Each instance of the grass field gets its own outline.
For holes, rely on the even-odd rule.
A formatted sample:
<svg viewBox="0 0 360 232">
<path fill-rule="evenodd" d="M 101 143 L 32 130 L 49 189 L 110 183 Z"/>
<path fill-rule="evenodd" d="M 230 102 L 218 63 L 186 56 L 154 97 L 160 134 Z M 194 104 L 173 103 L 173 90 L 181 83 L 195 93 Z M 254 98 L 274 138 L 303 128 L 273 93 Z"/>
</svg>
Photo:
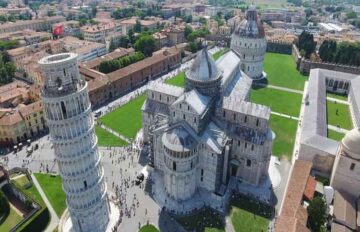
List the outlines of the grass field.
<svg viewBox="0 0 360 232">
<path fill-rule="evenodd" d="M 272 150 L 274 155 L 280 158 L 286 157 L 289 160 L 291 160 L 292 156 L 295 139 L 297 127 L 298 122 L 296 120 L 290 119 L 275 115 L 271 115 L 270 122 L 270 126 L 271 128 L 274 132 L 276 136 L 275 141 L 274 141 Z"/>
<path fill-rule="evenodd" d="M 269 223 L 269 218 L 270 220 L 273 211 L 271 207 L 263 204 L 254 200 L 243 195 L 239 195 L 241 196 L 231 201 L 231 210 L 230 214 L 233 226 L 236 232 L 256 232 L 267 231 Z"/>
<path fill-rule="evenodd" d="M 143 94 L 132 100 L 126 104 L 119 108 L 109 113 L 98 119 L 101 122 L 106 126 L 116 131 L 127 138 L 134 139 L 139 129 L 141 129 L 142 125 L 141 108 L 146 98 L 146 94 Z"/>
<path fill-rule="evenodd" d="M 5 220 L 1 225 L 0 223 L 0 231 L 6 232 L 8 231 L 16 225 L 22 220 L 22 216 L 17 213 L 11 206 L 9 214 Z"/>
<path fill-rule="evenodd" d="M 184 72 L 180 72 L 180 73 L 173 77 L 166 80 L 165 83 L 176 86 L 180 87 L 184 87 L 185 85 L 185 74 Z"/>
<path fill-rule="evenodd" d="M 214 60 L 216 61 L 217 60 L 231 49 L 228 48 L 225 48 L 217 52 L 212 55 Z"/>
<path fill-rule="evenodd" d="M 301 95 L 296 93 L 292 93 L 280 90 L 268 88 L 253 88 L 251 92 L 251 102 L 252 102 L 268 106 L 270 107 L 272 111 L 285 114 L 292 116 L 298 117 L 300 112 L 302 97 Z"/>
<path fill-rule="evenodd" d="M 176 220 L 188 231 L 207 232 L 224 232 L 225 230 L 225 226 L 223 220 L 223 216 L 218 213 L 218 212 L 208 208 L 203 208 L 196 213 L 194 214 L 183 216 L 175 216 Z"/>
<path fill-rule="evenodd" d="M 265 58 L 264 65 L 264 69 L 267 74 L 268 83 L 273 85 L 290 88 L 292 89 L 303 90 L 305 82 L 308 78 L 308 77 L 300 74 L 296 69 L 296 65 L 291 55 L 287 55 L 275 53 L 266 53 Z"/>
<path fill-rule="evenodd" d="M 59 217 L 61 217 L 61 216 L 63 212 L 66 208 L 65 194 L 62 188 L 62 185 L 60 176 L 53 176 L 48 174 L 36 173 L 35 176 L 42 188 L 45 194 Z"/>
<path fill-rule="evenodd" d="M 20 186 L 25 187 L 26 184 L 29 183 L 29 178 L 28 180 L 27 176 L 24 175 L 24 176 L 17 178 L 15 180 Z"/>
<path fill-rule="evenodd" d="M 331 130 L 327 130 L 327 137 L 334 140 L 339 141 L 341 141 L 344 136 L 345 136 L 345 134 L 341 133 Z"/>
<path fill-rule="evenodd" d="M 115 136 L 99 126 L 97 126 L 96 125 L 95 130 L 98 140 L 98 146 L 109 147 L 107 146 L 114 147 L 120 147 L 129 145 L 127 143 L 127 142 Z"/>
<path fill-rule="evenodd" d="M 336 94 L 327 92 L 327 97 L 329 97 L 341 100 L 347 101 L 348 99 L 349 98 L 345 95 Z"/>
<path fill-rule="evenodd" d="M 142 227 L 141 227 L 139 231 L 140 232 L 159 232 L 159 231 L 155 226 L 151 225 L 146 225 Z"/>
<path fill-rule="evenodd" d="M 347 129 L 349 130 L 353 128 L 350 114 L 348 105 L 333 102 L 328 100 L 327 103 L 327 124 L 335 126 L 339 126 L 342 128 Z"/>
</svg>

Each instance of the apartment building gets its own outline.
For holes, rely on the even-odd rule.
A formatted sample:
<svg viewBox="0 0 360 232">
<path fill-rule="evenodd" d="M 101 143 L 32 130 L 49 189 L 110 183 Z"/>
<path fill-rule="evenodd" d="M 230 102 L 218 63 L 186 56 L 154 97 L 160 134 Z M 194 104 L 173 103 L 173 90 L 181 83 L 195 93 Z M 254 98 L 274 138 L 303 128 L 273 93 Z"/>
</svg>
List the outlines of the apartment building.
<svg viewBox="0 0 360 232">
<path fill-rule="evenodd" d="M 8 33 L 12 32 L 21 31 L 25 29 L 28 29 L 36 31 L 46 31 L 51 30 L 53 24 L 61 22 L 63 22 L 66 20 L 65 17 L 61 16 L 55 16 L 51 17 L 47 17 L 39 19 L 31 20 L 19 20 L 13 23 L 14 22 L 8 22 L 0 25 L 0 33 Z"/>
</svg>

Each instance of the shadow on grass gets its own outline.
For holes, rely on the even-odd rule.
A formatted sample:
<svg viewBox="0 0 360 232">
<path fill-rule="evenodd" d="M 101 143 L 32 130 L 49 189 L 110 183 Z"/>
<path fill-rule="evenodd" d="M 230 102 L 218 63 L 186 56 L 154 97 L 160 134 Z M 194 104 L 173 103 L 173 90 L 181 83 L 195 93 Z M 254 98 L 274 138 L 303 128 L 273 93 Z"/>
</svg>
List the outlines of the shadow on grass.
<svg viewBox="0 0 360 232">
<path fill-rule="evenodd" d="M 265 79 L 258 80 L 254 80 L 252 84 L 252 89 L 256 90 L 259 89 L 266 88 L 268 84 L 268 79 L 264 78 Z"/>
</svg>

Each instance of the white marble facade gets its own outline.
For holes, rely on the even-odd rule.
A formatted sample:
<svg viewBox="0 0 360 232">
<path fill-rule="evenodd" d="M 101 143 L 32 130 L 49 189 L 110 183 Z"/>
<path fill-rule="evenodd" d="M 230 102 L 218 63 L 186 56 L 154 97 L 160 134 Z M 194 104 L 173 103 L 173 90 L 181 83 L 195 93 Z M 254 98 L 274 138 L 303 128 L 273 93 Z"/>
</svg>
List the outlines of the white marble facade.
<svg viewBox="0 0 360 232">
<path fill-rule="evenodd" d="M 80 76 L 77 65 L 77 55 L 72 53 L 64 53 L 45 57 L 38 62 L 42 69 L 45 83 L 41 94 L 44 106 L 45 115 L 50 132 L 50 137 L 54 147 L 56 159 L 62 181 L 64 191 L 66 195 L 66 200 L 72 224 L 72 231 L 79 232 L 83 231 L 92 232 L 98 232 L 105 231 L 109 222 L 109 206 L 106 191 L 106 184 L 104 180 L 104 172 L 100 160 L 100 155 L 97 148 L 97 138 L 94 131 L 94 119 L 92 115 L 91 106 L 87 89 L 87 84 Z"/>
<path fill-rule="evenodd" d="M 232 36 L 231 44 L 231 48 L 239 55 L 241 62 L 241 70 L 247 74 L 251 78 L 255 80 L 261 79 L 265 77 L 263 70 L 263 64 L 266 51 L 267 43 L 265 38 L 265 34 L 264 29 L 258 17 L 257 12 L 255 7 L 250 7 L 246 14 L 245 19 L 236 27 L 234 32 Z"/>
<path fill-rule="evenodd" d="M 147 99 L 142 108 L 142 112 L 144 135 L 144 141 L 150 144 L 152 161 L 156 171 L 163 174 L 165 192 L 172 198 L 179 201 L 190 199 L 200 188 L 216 194 L 223 194 L 226 189 L 230 176 L 256 187 L 268 174 L 273 138 L 273 134 L 269 126 L 270 111 L 268 107 L 249 102 L 248 98 L 251 87 L 251 80 L 245 73 L 240 70 L 240 59 L 232 50 L 215 63 L 205 47 L 196 57 L 192 66 L 186 73 L 185 88 L 176 87 L 163 83 L 154 83 L 149 87 Z"/>
</svg>

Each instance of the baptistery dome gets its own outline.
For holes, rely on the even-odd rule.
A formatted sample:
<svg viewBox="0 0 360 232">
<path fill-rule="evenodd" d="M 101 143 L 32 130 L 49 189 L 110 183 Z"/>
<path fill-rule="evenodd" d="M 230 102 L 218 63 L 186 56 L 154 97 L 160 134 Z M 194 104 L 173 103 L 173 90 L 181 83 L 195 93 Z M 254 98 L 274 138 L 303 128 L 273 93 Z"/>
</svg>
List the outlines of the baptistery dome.
<svg viewBox="0 0 360 232">
<path fill-rule="evenodd" d="M 347 135 L 343 138 L 342 143 L 343 147 L 347 150 L 346 151 L 351 153 L 352 155 L 357 154 L 359 157 L 355 157 L 358 158 L 360 158 L 360 133 L 360 128 L 354 128 L 346 134 Z"/>
<path fill-rule="evenodd" d="M 236 28 L 234 32 L 236 34 L 240 36 L 252 38 L 263 38 L 265 37 L 265 33 L 264 28 L 259 19 L 258 18 L 257 12 L 255 7 L 251 6 L 248 10 L 245 18 Z"/>
</svg>

